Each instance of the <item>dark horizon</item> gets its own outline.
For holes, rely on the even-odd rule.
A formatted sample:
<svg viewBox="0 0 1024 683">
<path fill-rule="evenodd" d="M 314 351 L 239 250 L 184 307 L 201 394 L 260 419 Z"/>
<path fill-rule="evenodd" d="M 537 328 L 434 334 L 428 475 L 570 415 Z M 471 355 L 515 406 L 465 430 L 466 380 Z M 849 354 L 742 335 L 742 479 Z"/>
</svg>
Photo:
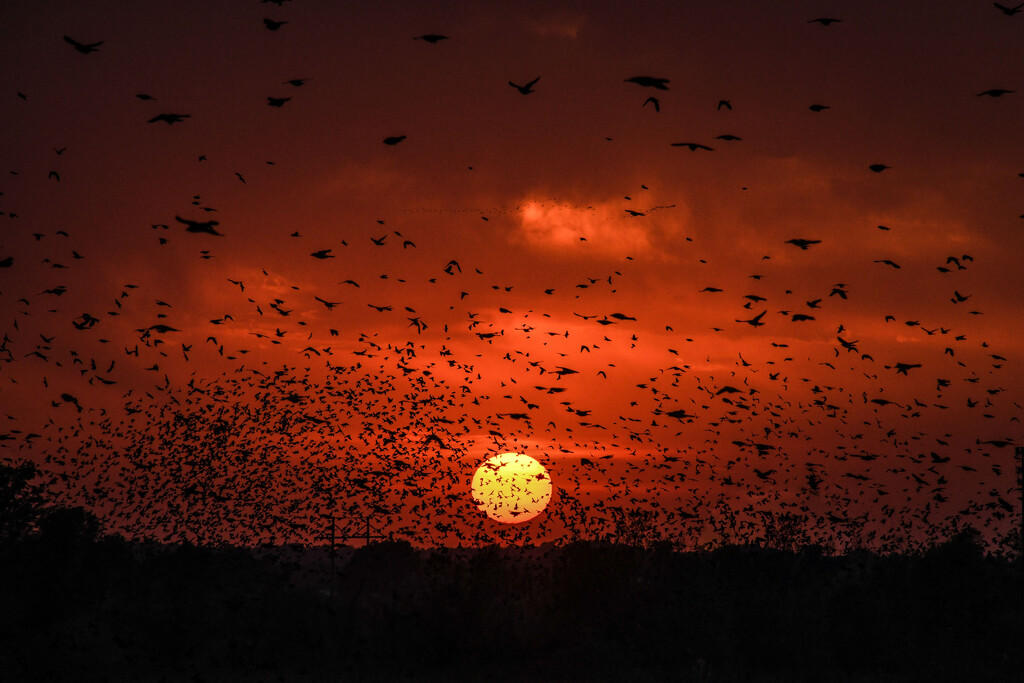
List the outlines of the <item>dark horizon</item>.
<svg viewBox="0 0 1024 683">
<path fill-rule="evenodd" d="M 862 547 L 838 555 L 782 532 L 760 544 L 680 552 L 636 525 L 614 540 L 553 541 L 539 546 L 501 545 L 415 549 L 408 541 L 374 540 L 362 547 L 219 547 L 138 542 L 103 534 L 99 520 L 83 509 L 57 507 L 32 485 L 31 467 L 0 467 L 0 599 L 6 617 L 0 624 L 0 669 L 15 680 L 258 681 L 425 680 L 573 681 L 577 680 L 798 681 L 1010 680 L 1022 670 L 1021 547 L 999 554 L 986 553 L 980 533 L 966 527 L 940 543 L 908 553 L 879 554 Z"/>
<path fill-rule="evenodd" d="M 98 525 L 82 524 L 82 517 L 50 514 L 35 533 L 15 539 L 0 533 L 0 600 L 7 616 L 0 626 L 0 667 L 16 680 L 197 680 L 251 681 L 426 680 L 573 681 L 577 680 L 792 681 L 1012 680 L 1021 668 L 1021 558 L 985 556 L 978 535 L 966 532 L 921 553 L 881 556 L 865 549 L 831 558 L 818 548 L 725 547 L 698 553 L 672 553 L 667 544 L 639 545 L 580 542 L 531 548 L 502 546 L 415 550 L 408 542 L 381 541 L 347 553 L 335 564 L 324 547 L 316 559 L 233 548 L 142 546 L 95 536 Z"/>
</svg>

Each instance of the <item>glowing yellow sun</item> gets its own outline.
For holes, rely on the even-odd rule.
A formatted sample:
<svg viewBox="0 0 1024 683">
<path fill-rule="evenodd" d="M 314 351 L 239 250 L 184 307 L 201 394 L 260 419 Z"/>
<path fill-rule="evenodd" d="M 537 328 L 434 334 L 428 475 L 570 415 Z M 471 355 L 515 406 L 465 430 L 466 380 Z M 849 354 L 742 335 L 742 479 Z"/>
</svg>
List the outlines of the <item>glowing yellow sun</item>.
<svg viewBox="0 0 1024 683">
<path fill-rule="evenodd" d="M 478 468 L 472 480 L 472 490 L 474 501 L 480 510 L 496 521 L 506 523 L 520 523 L 532 519 L 542 512 L 550 501 L 552 490 L 551 479 L 543 465 L 529 456 L 510 452 L 491 457 Z"/>
</svg>

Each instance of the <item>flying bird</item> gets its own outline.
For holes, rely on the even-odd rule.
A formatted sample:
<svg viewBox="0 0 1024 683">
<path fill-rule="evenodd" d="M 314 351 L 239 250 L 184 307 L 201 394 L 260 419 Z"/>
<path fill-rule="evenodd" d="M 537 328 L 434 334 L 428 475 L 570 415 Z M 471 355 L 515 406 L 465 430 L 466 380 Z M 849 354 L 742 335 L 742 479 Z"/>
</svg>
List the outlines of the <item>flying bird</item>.
<svg viewBox="0 0 1024 683">
<path fill-rule="evenodd" d="M 393 136 L 384 138 L 383 141 L 384 145 L 394 146 L 406 139 L 407 135 L 402 135 L 398 136 Z"/>
<path fill-rule="evenodd" d="M 999 3 L 992 3 L 996 8 L 1006 16 L 1012 16 L 1016 14 L 1021 12 L 1022 8 L 1024 8 L 1024 3 L 1011 7 L 1005 6 Z"/>
<path fill-rule="evenodd" d="M 89 54 L 98 51 L 99 46 L 101 46 L 104 41 L 100 41 L 93 43 L 84 44 L 66 35 L 62 36 L 66 42 L 71 45 L 74 49 L 82 54 Z"/>
<path fill-rule="evenodd" d="M 808 23 L 818 23 L 826 27 L 836 23 L 842 22 L 843 20 L 838 18 L 820 17 L 808 21 Z"/>
<path fill-rule="evenodd" d="M 713 151 L 714 148 L 699 143 L 689 142 L 679 142 L 675 143 L 671 143 L 671 146 L 678 147 L 688 147 L 691 151 L 704 150 L 709 151 Z"/>
<path fill-rule="evenodd" d="M 139 332 L 156 332 L 162 334 L 169 332 L 178 332 L 181 330 L 164 324 L 155 324 L 148 327 L 136 329 Z"/>
<path fill-rule="evenodd" d="M 812 245 L 821 243 L 821 240 L 807 239 L 799 238 L 796 238 L 785 241 L 787 242 L 784 243 L 794 245 L 802 250 L 806 250 Z"/>
<path fill-rule="evenodd" d="M 649 103 L 653 104 L 654 108 L 656 112 L 660 112 L 660 104 L 658 98 L 651 96 L 646 99 L 641 107 L 645 107 Z"/>
<path fill-rule="evenodd" d="M 186 231 L 192 233 L 207 234 L 217 236 L 224 236 L 219 232 L 215 228 L 220 222 L 213 220 L 203 222 L 186 219 L 175 215 L 175 219 L 186 226 Z"/>
<path fill-rule="evenodd" d="M 649 87 L 661 90 L 668 90 L 669 88 L 666 84 L 670 82 L 670 79 L 645 76 L 637 76 L 625 79 L 625 82 L 629 82 L 634 83 L 643 87 Z"/>
<path fill-rule="evenodd" d="M 170 125 L 180 122 L 192 116 L 188 114 L 179 114 L 169 113 L 167 114 L 160 114 L 148 120 L 149 123 L 160 122 L 164 122 Z"/>
<path fill-rule="evenodd" d="M 332 310 L 343 302 L 331 302 L 323 299 L 318 296 L 314 296 L 315 300 L 321 303 L 325 306 L 327 310 Z"/>
<path fill-rule="evenodd" d="M 765 310 L 755 316 L 751 319 L 747 320 L 741 320 L 737 319 L 736 322 L 746 323 L 751 325 L 754 327 L 762 326 L 766 323 L 762 322 L 762 320 L 767 311 Z"/>
<path fill-rule="evenodd" d="M 512 87 L 518 90 L 521 94 L 526 95 L 530 94 L 534 92 L 533 87 L 539 80 L 540 76 L 523 85 L 519 85 L 511 81 L 508 81 L 508 84 Z"/>
<path fill-rule="evenodd" d="M 978 97 L 986 96 L 994 98 L 1000 97 L 1004 95 L 1013 93 L 1016 91 L 999 88 L 994 88 L 976 94 L 975 96 Z"/>
<path fill-rule="evenodd" d="M 898 362 L 893 366 L 884 366 L 887 368 L 895 368 L 897 374 L 901 374 L 909 376 L 908 373 L 909 370 L 922 367 L 922 364 L 915 364 Z"/>
<path fill-rule="evenodd" d="M 283 26 L 289 22 L 285 21 L 276 21 L 268 18 L 264 18 L 263 22 L 266 28 L 271 31 L 277 31 Z"/>
<path fill-rule="evenodd" d="M 412 38 L 415 40 L 422 40 L 428 43 L 432 44 L 436 44 L 444 40 L 449 39 L 449 36 L 438 34 L 425 34 Z"/>
</svg>

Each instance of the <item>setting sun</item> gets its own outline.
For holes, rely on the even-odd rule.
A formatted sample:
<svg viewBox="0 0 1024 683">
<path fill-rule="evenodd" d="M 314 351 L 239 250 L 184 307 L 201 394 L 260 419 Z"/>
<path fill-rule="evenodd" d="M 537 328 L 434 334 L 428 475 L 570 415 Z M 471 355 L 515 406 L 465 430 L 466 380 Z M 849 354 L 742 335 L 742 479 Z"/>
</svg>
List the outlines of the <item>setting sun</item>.
<svg viewBox="0 0 1024 683">
<path fill-rule="evenodd" d="M 544 510 L 551 498 L 552 488 L 550 477 L 542 464 L 528 456 L 509 452 L 491 457 L 478 468 L 472 480 L 473 498 L 479 509 L 496 521 L 506 523 L 521 523 L 534 518 Z"/>
</svg>

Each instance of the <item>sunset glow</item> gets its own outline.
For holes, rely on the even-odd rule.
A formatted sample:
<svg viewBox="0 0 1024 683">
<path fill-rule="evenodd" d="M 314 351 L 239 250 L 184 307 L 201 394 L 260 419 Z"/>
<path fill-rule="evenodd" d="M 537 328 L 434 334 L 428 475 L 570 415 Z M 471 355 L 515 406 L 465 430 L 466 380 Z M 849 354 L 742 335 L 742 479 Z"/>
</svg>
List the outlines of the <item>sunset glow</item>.
<svg viewBox="0 0 1024 683">
<path fill-rule="evenodd" d="M 529 521 L 542 512 L 550 500 L 552 493 L 552 483 L 546 469 L 538 462 L 529 456 L 513 453 L 504 453 L 490 458 L 477 469 L 473 477 L 472 485 L 473 497 L 479 509 L 495 521 L 512 524 Z"/>
<path fill-rule="evenodd" d="M 800 3 L 516 3 L 411 3 L 178 2 L 155 13 L 148 3 L 90 2 L 4 3 L 1 70 L 0 313 L 3 317 L 0 447 L 6 460 L 31 460 L 59 499 L 95 510 L 105 526 L 131 537 L 254 545 L 312 541 L 324 535 L 324 509 L 421 546 L 540 543 L 618 534 L 625 518 L 649 516 L 660 538 L 689 549 L 764 538 L 787 515 L 812 540 L 834 547 L 908 548 L 970 523 L 995 544 L 1014 526 L 1006 505 L 1017 498 L 1011 454 L 1022 435 L 1024 141 L 1017 132 L 1024 111 L 1019 14 L 984 3 L 857 3 L 838 21 Z M 559 490 L 533 524 L 492 524 L 478 512 L 469 483 L 484 457 L 527 451 L 548 469 Z"/>
</svg>

